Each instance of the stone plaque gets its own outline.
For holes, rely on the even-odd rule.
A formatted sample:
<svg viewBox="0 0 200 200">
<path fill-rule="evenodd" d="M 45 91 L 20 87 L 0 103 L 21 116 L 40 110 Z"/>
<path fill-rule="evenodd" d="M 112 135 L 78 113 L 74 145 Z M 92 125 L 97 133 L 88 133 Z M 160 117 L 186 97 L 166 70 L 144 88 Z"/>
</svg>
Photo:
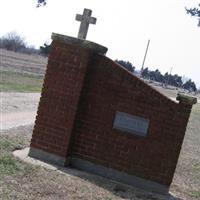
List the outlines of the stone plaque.
<svg viewBox="0 0 200 200">
<path fill-rule="evenodd" d="M 147 119 L 132 115 L 122 112 L 116 112 L 116 114 L 114 122 L 113 128 L 126 132 L 133 134 L 135 134 L 141 136 L 145 136 L 147 134 L 149 125 L 149 119 Z"/>
</svg>

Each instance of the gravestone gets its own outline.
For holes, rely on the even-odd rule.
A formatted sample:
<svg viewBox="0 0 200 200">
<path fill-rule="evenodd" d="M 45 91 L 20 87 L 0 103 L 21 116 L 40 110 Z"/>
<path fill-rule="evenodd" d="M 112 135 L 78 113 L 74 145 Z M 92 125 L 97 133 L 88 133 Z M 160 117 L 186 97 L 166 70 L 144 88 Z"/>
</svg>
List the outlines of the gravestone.
<svg viewBox="0 0 200 200">
<path fill-rule="evenodd" d="M 41 96 L 31 142 L 29 156 L 59 165 L 66 166 L 70 165 L 77 168 L 145 189 L 155 192 L 164 193 L 168 192 L 175 170 L 185 133 L 192 106 L 196 102 L 196 98 L 186 96 L 186 95 L 179 94 L 177 98 L 178 102 L 173 101 L 150 86 L 115 62 L 105 56 L 107 48 L 93 42 L 83 40 L 87 32 L 84 32 L 82 39 L 52 33 L 52 37 L 51 52 L 48 59 L 48 63 Z"/>
</svg>

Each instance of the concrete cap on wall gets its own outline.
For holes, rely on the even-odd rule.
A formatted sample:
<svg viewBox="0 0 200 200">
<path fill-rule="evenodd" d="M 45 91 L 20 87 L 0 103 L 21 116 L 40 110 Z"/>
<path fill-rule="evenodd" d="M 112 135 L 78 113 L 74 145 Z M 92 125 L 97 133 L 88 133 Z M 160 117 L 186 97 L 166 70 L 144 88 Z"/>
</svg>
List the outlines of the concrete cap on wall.
<svg viewBox="0 0 200 200">
<path fill-rule="evenodd" d="M 181 102 L 179 103 L 183 103 L 187 104 L 192 105 L 197 103 L 197 98 L 195 97 L 186 95 L 182 93 L 178 93 L 176 99 L 177 100 Z"/>
<path fill-rule="evenodd" d="M 57 40 L 66 44 L 78 46 L 82 48 L 90 49 L 91 50 L 95 52 L 95 53 L 106 54 L 106 53 L 108 49 L 105 47 L 96 43 L 86 40 L 81 39 L 68 36 L 54 33 L 52 33 L 52 37 L 51 35 L 52 40 Z"/>
</svg>

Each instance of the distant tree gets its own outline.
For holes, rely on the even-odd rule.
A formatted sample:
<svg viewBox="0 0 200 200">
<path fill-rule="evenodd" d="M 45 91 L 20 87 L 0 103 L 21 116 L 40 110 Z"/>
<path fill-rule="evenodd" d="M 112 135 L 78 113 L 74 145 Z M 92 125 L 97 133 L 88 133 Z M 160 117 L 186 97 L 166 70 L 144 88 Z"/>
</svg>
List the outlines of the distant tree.
<svg viewBox="0 0 200 200">
<path fill-rule="evenodd" d="M 185 8 L 188 14 L 189 14 L 194 17 L 197 17 L 199 21 L 198 26 L 200 26 L 200 5 L 199 3 L 198 7 L 187 9 L 189 8 Z"/>
<path fill-rule="evenodd" d="M 24 38 L 19 35 L 19 34 L 15 32 L 11 32 L 7 34 L 1 38 L 0 39 L 0 48 L 2 48 L 13 51 L 18 52 L 25 48 L 26 48 L 26 46 Z"/>
<path fill-rule="evenodd" d="M 193 81 L 192 82 L 190 78 L 188 81 L 183 84 L 183 88 L 189 90 L 191 93 L 192 91 L 196 92 L 197 90 L 195 83 Z"/>
<path fill-rule="evenodd" d="M 19 51 L 20 53 L 31 54 L 40 54 L 40 50 L 35 48 L 34 46 L 25 46 L 27 47 Z"/>
<path fill-rule="evenodd" d="M 48 56 L 50 52 L 51 48 L 51 45 L 49 45 L 46 43 L 45 42 L 43 46 L 40 46 L 40 53 L 43 55 Z"/>
<path fill-rule="evenodd" d="M 168 74 L 168 73 L 167 71 L 164 75 L 157 69 L 154 71 L 152 71 L 147 68 L 145 68 L 142 72 L 141 74 L 143 78 L 148 79 L 159 82 L 164 84 L 165 86 L 170 85 L 177 87 L 182 87 L 183 83 L 182 78 L 183 77 L 176 74 L 174 75 Z"/>
<path fill-rule="evenodd" d="M 157 68 L 154 73 L 154 80 L 158 82 L 163 82 L 163 78 L 164 79 L 162 74 L 161 73 Z"/>
<path fill-rule="evenodd" d="M 169 83 L 169 75 L 167 71 L 164 75 L 164 83 L 166 87 Z"/>
<path fill-rule="evenodd" d="M 167 84 L 177 87 L 181 87 L 183 83 L 182 81 L 182 77 L 177 75 L 178 74 L 173 75 L 166 73 L 164 75 L 164 81 L 165 85 L 169 85 Z"/>
<path fill-rule="evenodd" d="M 37 0 L 37 7 L 39 7 L 43 5 L 43 6 L 46 5 L 46 0 Z"/>
<path fill-rule="evenodd" d="M 149 68 L 145 68 L 142 72 L 142 74 L 141 74 L 143 78 L 149 79 L 155 81 L 159 82 L 163 82 L 164 80 L 164 78 L 160 71 L 157 69 L 155 71 L 151 71 L 147 69 Z"/>
<path fill-rule="evenodd" d="M 178 76 L 176 73 L 173 77 L 175 84 L 177 87 L 181 87 L 183 83 L 182 80 L 182 76 Z"/>
<path fill-rule="evenodd" d="M 142 70 L 141 75 L 143 78 L 149 79 L 149 72 L 148 68 L 146 68 Z"/>
<path fill-rule="evenodd" d="M 155 81 L 157 81 L 155 79 L 155 75 L 154 71 L 149 71 L 149 79 Z"/>
<path fill-rule="evenodd" d="M 132 64 L 133 63 L 128 62 L 130 61 L 119 60 L 115 60 L 115 62 L 116 62 L 128 70 L 132 72 L 134 72 L 135 68 Z"/>
</svg>

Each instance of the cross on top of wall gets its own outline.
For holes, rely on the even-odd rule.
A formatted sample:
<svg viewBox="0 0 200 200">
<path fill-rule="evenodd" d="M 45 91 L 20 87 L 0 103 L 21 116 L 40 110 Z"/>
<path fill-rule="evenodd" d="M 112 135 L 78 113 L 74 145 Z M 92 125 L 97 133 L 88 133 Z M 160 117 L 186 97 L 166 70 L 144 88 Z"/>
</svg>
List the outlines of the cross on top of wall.
<svg viewBox="0 0 200 200">
<path fill-rule="evenodd" d="M 77 14 L 76 16 L 76 20 L 81 22 L 78 35 L 78 38 L 82 39 L 86 39 L 87 34 L 88 30 L 89 24 L 96 24 L 96 21 L 97 19 L 93 17 L 91 17 L 92 11 L 93 10 L 88 9 L 84 9 L 83 15 Z"/>
</svg>

